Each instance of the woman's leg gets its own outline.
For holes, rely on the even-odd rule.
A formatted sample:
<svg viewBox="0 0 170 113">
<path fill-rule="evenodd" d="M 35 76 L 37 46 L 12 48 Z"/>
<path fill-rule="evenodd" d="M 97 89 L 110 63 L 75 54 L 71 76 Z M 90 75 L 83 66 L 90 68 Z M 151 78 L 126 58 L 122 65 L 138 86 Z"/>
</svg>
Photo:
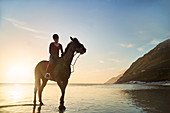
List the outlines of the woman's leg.
<svg viewBox="0 0 170 113">
<path fill-rule="evenodd" d="M 48 64 L 46 70 L 45 78 L 48 79 L 52 79 L 53 78 L 52 75 L 52 70 L 53 70 L 55 66 L 54 65 L 54 58 L 53 60 L 52 56 L 50 56 L 50 59 Z"/>
</svg>

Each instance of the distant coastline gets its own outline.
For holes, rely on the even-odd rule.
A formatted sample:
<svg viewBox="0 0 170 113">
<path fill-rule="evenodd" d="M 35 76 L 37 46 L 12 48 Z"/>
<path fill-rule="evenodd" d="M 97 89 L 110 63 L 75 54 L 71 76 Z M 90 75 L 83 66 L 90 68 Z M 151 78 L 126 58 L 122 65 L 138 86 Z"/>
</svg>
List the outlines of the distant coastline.
<svg viewBox="0 0 170 113">
<path fill-rule="evenodd" d="M 105 83 L 69 83 L 69 85 L 103 85 Z M 0 83 L 0 85 L 34 85 L 34 83 Z M 57 83 L 48 83 L 48 85 L 57 85 Z"/>
</svg>

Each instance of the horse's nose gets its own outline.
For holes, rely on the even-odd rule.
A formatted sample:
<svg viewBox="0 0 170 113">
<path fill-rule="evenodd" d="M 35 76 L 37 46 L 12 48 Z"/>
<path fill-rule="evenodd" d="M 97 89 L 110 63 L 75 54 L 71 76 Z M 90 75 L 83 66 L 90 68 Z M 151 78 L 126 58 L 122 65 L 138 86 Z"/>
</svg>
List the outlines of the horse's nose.
<svg viewBox="0 0 170 113">
<path fill-rule="evenodd" d="M 86 50 L 88 49 L 84 48 L 84 52 L 86 52 Z"/>
</svg>

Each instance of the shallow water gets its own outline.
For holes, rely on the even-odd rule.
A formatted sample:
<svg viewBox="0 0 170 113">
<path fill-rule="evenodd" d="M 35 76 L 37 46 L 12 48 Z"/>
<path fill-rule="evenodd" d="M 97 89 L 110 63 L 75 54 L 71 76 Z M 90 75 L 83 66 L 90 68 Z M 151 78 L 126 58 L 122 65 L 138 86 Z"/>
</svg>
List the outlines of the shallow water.
<svg viewBox="0 0 170 113">
<path fill-rule="evenodd" d="M 76 84 L 78 85 L 68 85 L 66 90 L 65 101 L 66 111 L 63 113 L 170 113 L 170 108 L 169 110 L 170 102 L 170 87 L 168 86 L 148 85 L 126 84 L 104 85 Z M 38 105 L 34 108 L 32 104 L 33 96 L 33 92 L 34 86 L 30 84 L 0 84 L 0 113 L 40 113 L 38 112 L 45 113 L 54 113 L 58 112 L 59 100 L 61 94 L 58 85 L 47 85 L 43 92 L 43 101 L 45 105 L 41 106 Z"/>
</svg>

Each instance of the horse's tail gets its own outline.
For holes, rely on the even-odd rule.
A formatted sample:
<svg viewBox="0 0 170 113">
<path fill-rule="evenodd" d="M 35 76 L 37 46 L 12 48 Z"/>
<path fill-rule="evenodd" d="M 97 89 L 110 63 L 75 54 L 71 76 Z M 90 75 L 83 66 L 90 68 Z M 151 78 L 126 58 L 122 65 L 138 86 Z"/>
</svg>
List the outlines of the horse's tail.
<svg viewBox="0 0 170 113">
<path fill-rule="evenodd" d="M 37 65 L 34 72 L 35 82 L 34 92 L 35 94 L 40 87 L 40 74 L 39 76 L 40 73 L 37 67 Z"/>
<path fill-rule="evenodd" d="M 39 90 L 41 83 L 41 82 L 40 78 L 41 80 L 40 76 L 41 72 L 40 74 L 40 66 L 39 66 L 41 62 L 37 64 L 34 71 L 35 84 L 34 89 L 34 104 L 36 104 L 36 98 L 37 90 Z"/>
<path fill-rule="evenodd" d="M 44 75 L 46 71 L 45 71 L 48 63 L 49 62 L 44 60 L 40 62 L 36 65 L 34 72 L 35 80 L 35 87 L 38 88 L 40 87 L 41 83 L 40 79 L 41 79 L 45 78 L 42 76 Z"/>
</svg>

